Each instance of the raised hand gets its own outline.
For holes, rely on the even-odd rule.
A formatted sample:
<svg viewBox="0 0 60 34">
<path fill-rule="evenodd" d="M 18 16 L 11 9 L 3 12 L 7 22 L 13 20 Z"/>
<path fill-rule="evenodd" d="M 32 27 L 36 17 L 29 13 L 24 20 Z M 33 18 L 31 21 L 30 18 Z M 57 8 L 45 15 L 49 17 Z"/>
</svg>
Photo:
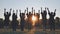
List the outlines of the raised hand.
<svg viewBox="0 0 60 34">
<path fill-rule="evenodd" d="M 26 13 L 26 10 L 23 12 Z"/>
<path fill-rule="evenodd" d="M 33 6 L 32 8 L 32 15 L 33 13 Z"/>
<path fill-rule="evenodd" d="M 6 8 L 4 8 L 4 16 L 6 16 Z"/>
<path fill-rule="evenodd" d="M 20 14 L 21 17 L 21 10 L 19 10 Z"/>
<path fill-rule="evenodd" d="M 46 6 L 45 9 L 46 11 Z"/>
<path fill-rule="evenodd" d="M 6 8 L 4 8 L 4 13 L 6 13 Z"/>
<path fill-rule="evenodd" d="M 42 11 L 42 6 L 41 8 L 41 13 Z"/>
<path fill-rule="evenodd" d="M 27 10 L 27 15 L 28 13 L 28 7 L 26 8 Z"/>
<path fill-rule="evenodd" d="M 56 9 L 55 8 L 54 13 L 56 13 Z"/>
<path fill-rule="evenodd" d="M 50 13 L 49 8 L 47 8 L 48 12 L 49 13 Z"/>
<path fill-rule="evenodd" d="M 18 11 L 21 13 L 21 10 Z"/>
</svg>

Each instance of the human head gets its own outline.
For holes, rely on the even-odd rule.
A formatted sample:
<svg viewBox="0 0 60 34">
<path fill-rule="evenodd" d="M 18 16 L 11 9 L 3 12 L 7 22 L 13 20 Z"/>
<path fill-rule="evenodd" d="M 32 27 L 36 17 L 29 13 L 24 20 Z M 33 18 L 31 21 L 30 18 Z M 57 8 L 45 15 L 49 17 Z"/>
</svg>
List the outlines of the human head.
<svg viewBox="0 0 60 34">
<path fill-rule="evenodd" d="M 9 13 L 7 12 L 6 12 L 7 14 Z"/>
<path fill-rule="evenodd" d="M 29 12 L 29 16 L 31 13 L 32 12 Z"/>
<path fill-rule="evenodd" d="M 53 15 L 53 12 L 50 13 Z"/>
</svg>

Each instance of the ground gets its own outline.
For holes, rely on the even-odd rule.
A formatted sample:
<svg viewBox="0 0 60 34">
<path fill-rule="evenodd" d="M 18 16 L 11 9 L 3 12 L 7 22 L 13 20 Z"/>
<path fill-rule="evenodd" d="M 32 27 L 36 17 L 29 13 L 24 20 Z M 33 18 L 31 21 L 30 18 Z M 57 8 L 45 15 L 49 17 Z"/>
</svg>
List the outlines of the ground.
<svg viewBox="0 0 60 34">
<path fill-rule="evenodd" d="M 0 29 L 0 34 L 60 34 L 60 29 L 56 29 L 55 31 L 51 31 L 48 29 L 45 31 L 42 30 L 44 29 L 33 29 L 29 31 L 25 29 L 24 31 L 20 31 L 20 29 L 17 29 L 17 31 L 13 32 L 12 29 L 8 29 L 7 31 L 4 29 Z"/>
</svg>

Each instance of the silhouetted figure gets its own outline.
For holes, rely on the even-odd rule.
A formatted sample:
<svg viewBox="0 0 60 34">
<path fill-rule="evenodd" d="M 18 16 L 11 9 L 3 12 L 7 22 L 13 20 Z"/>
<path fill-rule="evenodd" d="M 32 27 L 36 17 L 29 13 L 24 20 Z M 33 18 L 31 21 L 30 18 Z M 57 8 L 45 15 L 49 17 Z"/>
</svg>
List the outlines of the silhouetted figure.
<svg viewBox="0 0 60 34">
<path fill-rule="evenodd" d="M 3 20 L 4 19 L 0 18 L 0 28 L 3 28 Z"/>
<path fill-rule="evenodd" d="M 33 10 L 33 6 L 32 8 L 32 14 L 30 11 L 28 14 L 28 7 L 27 10 L 27 15 L 26 13 L 27 17 L 27 22 L 28 30 L 29 32 L 32 28 L 32 20 Z"/>
<path fill-rule="evenodd" d="M 17 18 L 17 13 L 15 14 L 13 9 L 12 21 L 12 27 L 13 31 L 16 31 L 17 25 L 18 27 Z"/>
<path fill-rule="evenodd" d="M 50 30 L 55 30 L 55 20 L 54 19 L 56 10 L 56 8 L 54 12 L 50 12 L 48 8 L 47 7 L 48 13 L 50 18 L 49 19 Z"/>
<path fill-rule="evenodd" d="M 7 30 L 9 26 L 9 21 L 11 20 L 9 20 L 11 13 L 12 8 L 11 10 L 10 8 L 10 12 L 6 12 L 6 9 L 4 9 L 4 18 L 5 16 L 4 22 L 4 26 Z"/>
<path fill-rule="evenodd" d="M 24 31 L 25 25 L 25 13 L 21 13 L 21 12 L 20 10 L 20 14 L 21 22 L 20 23 L 21 31 Z"/>
<path fill-rule="evenodd" d="M 47 19 L 46 16 L 47 16 L 46 7 L 45 9 L 42 13 L 42 9 L 41 7 L 41 11 L 42 19 L 43 29 L 45 32 L 46 28 Z"/>
<path fill-rule="evenodd" d="M 36 13 L 36 17 L 37 19 L 35 24 L 36 28 L 39 28 L 40 26 L 39 17 L 40 19 L 40 14 L 38 13 Z"/>
<path fill-rule="evenodd" d="M 27 24 L 28 22 L 28 30 L 31 30 L 32 26 L 32 15 L 30 11 L 28 15 L 27 13 L 28 20 Z"/>
</svg>

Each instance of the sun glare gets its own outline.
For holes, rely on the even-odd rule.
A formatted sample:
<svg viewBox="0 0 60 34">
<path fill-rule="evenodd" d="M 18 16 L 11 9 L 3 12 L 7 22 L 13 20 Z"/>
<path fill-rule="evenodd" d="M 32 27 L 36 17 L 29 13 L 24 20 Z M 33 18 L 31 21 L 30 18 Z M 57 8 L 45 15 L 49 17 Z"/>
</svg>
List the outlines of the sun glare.
<svg viewBox="0 0 60 34">
<path fill-rule="evenodd" d="M 36 16 L 33 15 L 32 18 L 32 23 L 33 21 L 32 25 L 34 26 L 36 22 L 37 19 Z"/>
<path fill-rule="evenodd" d="M 25 21 L 27 19 L 27 15 L 25 15 Z"/>
<path fill-rule="evenodd" d="M 33 15 L 32 17 L 32 21 L 36 21 L 36 16 Z"/>
</svg>

